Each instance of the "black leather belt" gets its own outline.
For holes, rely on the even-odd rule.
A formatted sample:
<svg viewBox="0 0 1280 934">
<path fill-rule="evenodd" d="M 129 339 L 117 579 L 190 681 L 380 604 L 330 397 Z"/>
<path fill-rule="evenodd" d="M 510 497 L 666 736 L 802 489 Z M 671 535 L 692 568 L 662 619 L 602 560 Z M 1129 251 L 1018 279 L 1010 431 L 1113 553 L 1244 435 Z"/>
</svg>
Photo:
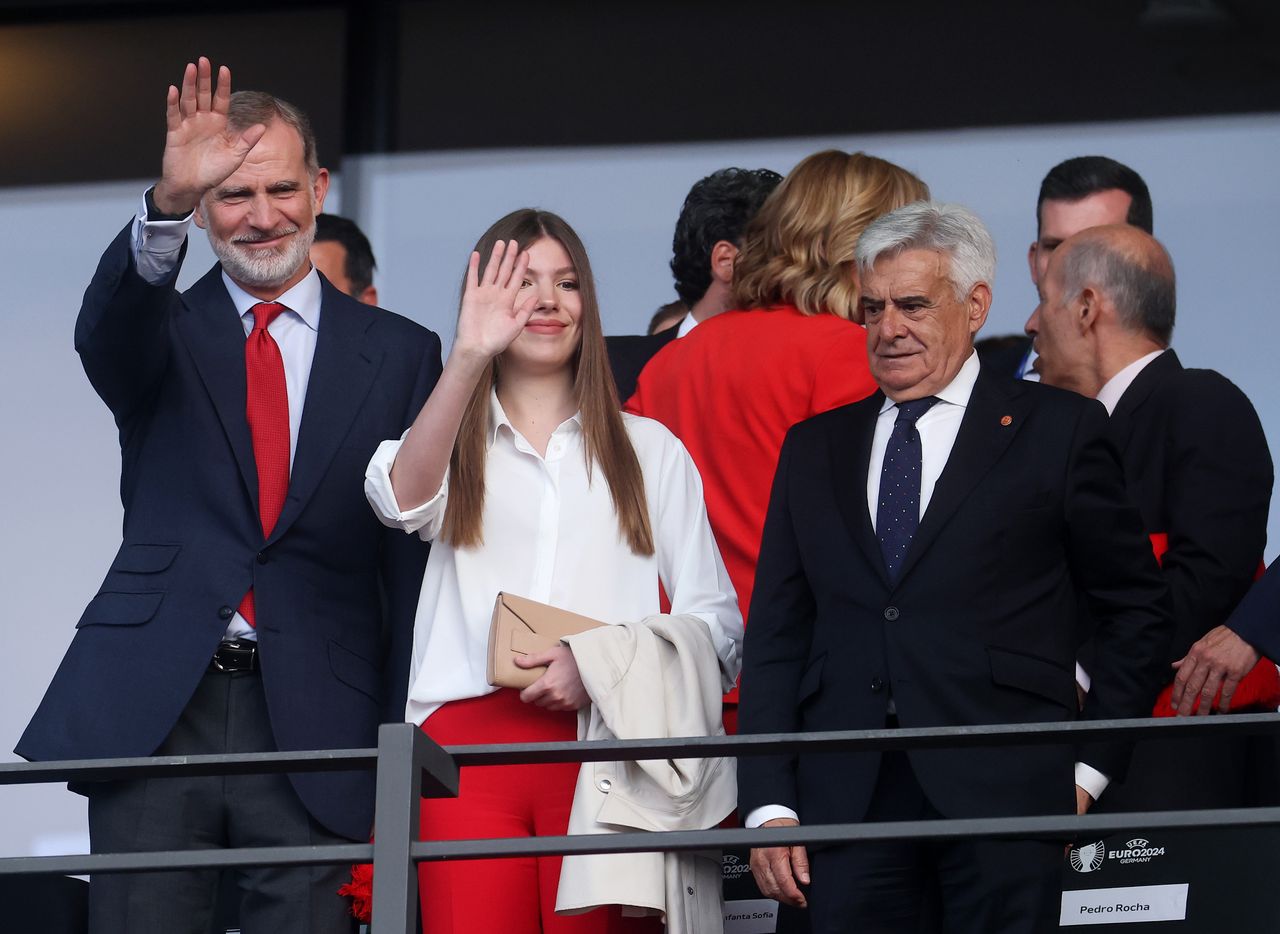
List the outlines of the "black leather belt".
<svg viewBox="0 0 1280 934">
<path fill-rule="evenodd" d="M 221 642 L 210 663 L 210 669 L 223 672 L 249 671 L 256 670 L 258 666 L 257 659 L 258 646 L 255 640 L 240 639 Z"/>
</svg>

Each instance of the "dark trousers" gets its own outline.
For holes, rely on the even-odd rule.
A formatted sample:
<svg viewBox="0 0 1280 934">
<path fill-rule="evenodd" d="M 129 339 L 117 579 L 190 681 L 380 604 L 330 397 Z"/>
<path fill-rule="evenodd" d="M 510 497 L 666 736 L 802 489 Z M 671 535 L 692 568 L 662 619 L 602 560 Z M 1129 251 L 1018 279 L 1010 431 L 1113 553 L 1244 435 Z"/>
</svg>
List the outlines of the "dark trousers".
<svg viewBox="0 0 1280 934">
<path fill-rule="evenodd" d="M 1044 841 L 967 840 L 956 842 L 902 842 L 860 843 L 811 850 L 811 884 L 808 895 L 811 930 L 816 934 L 1037 934 L 1058 930 L 1063 844 Z M 903 752 L 885 753 L 866 822 L 937 819 L 941 816 L 927 800 Z"/>
<path fill-rule="evenodd" d="M 326 831 L 309 816 L 284 774 L 143 779 L 87 786 L 92 852 L 114 852 L 268 846 L 315 845 L 352 842 Z M 208 934 L 218 885 L 218 870 L 152 873 L 102 874 L 90 878 L 90 934 Z M 245 868 L 235 872 L 241 898 L 240 921 L 243 934 L 348 934 L 355 929 L 344 899 L 335 892 L 349 877 L 349 866 Z M 209 672 L 204 676 L 176 727 L 155 754 L 176 755 L 275 751 L 261 679 L 257 672 Z"/>
</svg>

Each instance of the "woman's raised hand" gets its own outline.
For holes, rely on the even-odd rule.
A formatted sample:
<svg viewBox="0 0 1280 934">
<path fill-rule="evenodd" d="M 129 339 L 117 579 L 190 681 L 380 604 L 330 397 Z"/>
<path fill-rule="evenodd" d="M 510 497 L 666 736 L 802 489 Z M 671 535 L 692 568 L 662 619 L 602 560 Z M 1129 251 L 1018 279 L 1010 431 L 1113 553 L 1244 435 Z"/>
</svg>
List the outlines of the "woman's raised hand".
<svg viewBox="0 0 1280 934">
<path fill-rule="evenodd" d="M 538 297 L 532 289 L 521 298 L 521 289 L 529 263 L 529 254 L 520 250 L 517 241 L 497 242 L 481 276 L 479 272 L 480 254 L 474 251 L 470 257 L 455 342 L 460 352 L 487 360 L 501 353 L 519 336 L 533 312 Z"/>
</svg>

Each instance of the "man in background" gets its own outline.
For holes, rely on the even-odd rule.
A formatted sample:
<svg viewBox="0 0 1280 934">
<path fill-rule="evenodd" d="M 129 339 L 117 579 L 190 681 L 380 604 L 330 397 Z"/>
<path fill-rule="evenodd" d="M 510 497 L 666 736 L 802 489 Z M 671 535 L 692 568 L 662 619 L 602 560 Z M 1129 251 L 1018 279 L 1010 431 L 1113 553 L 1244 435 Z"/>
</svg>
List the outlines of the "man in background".
<svg viewBox="0 0 1280 934">
<path fill-rule="evenodd" d="M 1148 188 L 1139 174 L 1128 166 L 1106 156 L 1081 156 L 1065 160 L 1052 168 L 1042 181 L 1036 205 L 1037 237 L 1028 249 L 1028 264 L 1033 285 L 1038 285 L 1056 248 L 1069 237 L 1089 227 L 1113 224 L 1130 224 L 1150 234 L 1153 230 L 1153 208 Z M 1026 336 L 991 336 L 975 344 L 983 363 L 997 373 L 1035 381 L 1040 378 L 1033 366 L 1035 355 Z"/>
<path fill-rule="evenodd" d="M 655 311 L 647 329 L 647 334 L 652 336 L 676 327 L 688 316 L 689 310 L 682 300 L 678 299 L 661 306 Z"/>
<path fill-rule="evenodd" d="M 1025 327 L 1039 355 L 1034 363 L 1044 382 L 1099 400 L 1110 414 L 1110 435 L 1121 454 L 1128 493 L 1138 505 L 1172 594 L 1175 632 L 1162 668 L 1165 686 L 1173 682 L 1172 662 L 1183 657 L 1197 640 L 1225 620 L 1252 584 L 1263 552 L 1273 478 L 1272 463 L 1262 425 L 1249 399 L 1231 382 L 1213 370 L 1185 369 L 1170 346 L 1175 320 L 1175 273 L 1169 254 L 1151 235 L 1130 224 L 1095 226 L 1053 245 L 1051 258 L 1038 272 L 1041 302 Z M 1252 803 L 1249 784 L 1259 779 L 1260 766 L 1250 752 L 1261 745 L 1252 738 L 1196 738 L 1138 743 L 1127 780 L 1108 789 L 1102 805 L 1109 811 L 1234 807 Z M 1087 642 L 1081 654 L 1082 688 L 1097 660 L 1093 646 Z M 1259 670 L 1276 686 L 1274 667 Z"/>
<path fill-rule="evenodd" d="M 746 226 L 783 177 L 768 169 L 725 168 L 698 181 L 688 193 L 678 219 L 673 239 L 673 254 L 670 264 L 679 298 L 688 310 L 678 325 L 649 335 L 610 337 L 606 339 L 611 366 L 621 402 L 625 403 L 632 395 L 641 370 L 656 353 L 673 340 L 688 333 L 701 321 L 728 310 L 733 268 Z"/>
<path fill-rule="evenodd" d="M 337 215 L 321 213 L 316 216 L 316 235 L 310 251 L 310 257 L 314 266 L 339 290 L 365 304 L 377 306 L 378 294 L 372 278 L 377 265 L 369 240 L 354 221 Z"/>
</svg>

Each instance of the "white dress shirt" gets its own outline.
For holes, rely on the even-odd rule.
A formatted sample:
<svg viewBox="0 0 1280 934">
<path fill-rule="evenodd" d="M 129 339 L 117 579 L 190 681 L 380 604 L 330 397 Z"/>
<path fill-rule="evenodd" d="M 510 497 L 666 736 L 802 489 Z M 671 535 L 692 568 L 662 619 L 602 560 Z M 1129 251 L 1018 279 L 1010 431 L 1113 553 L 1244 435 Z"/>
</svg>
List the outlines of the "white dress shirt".
<svg viewBox="0 0 1280 934">
<path fill-rule="evenodd" d="M 676 337 L 681 338 L 688 335 L 699 323 L 692 313 L 687 313 L 681 320 L 679 324 Z"/>
<path fill-rule="evenodd" d="M 948 460 L 970 397 L 980 371 L 979 359 L 975 351 L 967 359 L 951 383 L 934 395 L 940 400 L 915 422 L 921 441 L 921 485 L 919 501 L 920 515 L 925 513 L 938 479 Z M 867 481 L 867 501 L 873 532 L 877 523 L 879 490 L 884 458 L 897 415 L 897 405 L 886 397 L 877 420 L 869 458 Z"/>
<path fill-rule="evenodd" d="M 1104 384 L 1097 394 L 1096 399 L 1103 404 L 1109 415 L 1113 414 L 1122 396 L 1143 369 L 1161 355 L 1166 352 L 1167 348 L 1161 348 L 1137 359 L 1123 368 Z"/>
<path fill-rule="evenodd" d="M 322 289 L 314 266 L 305 277 L 275 300 L 290 309 L 276 317 L 269 327 L 269 333 L 279 347 L 284 365 L 289 411 L 290 441 L 290 468 L 293 463 L 320 322 Z M 148 221 L 145 195 L 142 206 L 134 220 L 131 233 L 135 265 L 140 275 L 152 285 L 160 284 L 174 273 L 193 215 L 178 220 Z M 224 271 L 222 280 L 240 317 L 246 339 L 254 326 L 253 306 L 261 301 L 238 286 Z M 224 638 L 256 640 L 256 630 L 237 612 L 229 622 Z"/>
<path fill-rule="evenodd" d="M 921 441 L 921 486 L 919 502 L 921 516 L 925 514 L 938 480 L 948 460 L 980 370 L 979 358 L 975 352 L 969 356 L 951 383 L 934 395 L 940 400 L 917 420 L 916 425 Z M 872 442 L 867 475 L 867 502 L 873 531 L 877 522 L 879 488 L 884 457 L 897 415 L 897 405 L 886 397 L 879 414 Z M 1110 779 L 1081 761 L 1075 767 L 1075 782 L 1096 798 L 1100 796 Z M 755 809 L 747 816 L 746 827 L 757 827 L 771 819 L 785 817 L 799 819 L 794 809 L 780 805 L 765 805 Z M 893 713 L 893 701 L 890 697 L 889 712 Z"/>
<path fill-rule="evenodd" d="M 700 478 L 684 446 L 659 422 L 625 414 L 623 418 L 643 475 L 655 547 L 654 556 L 636 555 L 621 536 L 608 488 L 598 465 L 588 478 L 579 416 L 566 420 L 553 432 L 544 457 L 510 424 L 495 394 L 491 395 L 481 547 L 457 548 L 440 538 L 448 494 L 448 476 L 435 496 L 416 509 L 400 510 L 389 476 L 401 441 L 386 441 L 376 450 L 366 473 L 365 493 L 382 522 L 434 542 L 425 573 L 416 618 L 406 720 L 420 724 L 444 703 L 494 692 L 486 680 L 487 641 L 496 594 L 510 592 L 609 623 L 636 622 L 659 611 L 659 581 L 669 596 L 672 614 L 694 614 L 707 625 L 721 665 L 723 691 L 732 688 L 740 667 L 742 622 L 734 592 L 709 526 Z"/>
</svg>

